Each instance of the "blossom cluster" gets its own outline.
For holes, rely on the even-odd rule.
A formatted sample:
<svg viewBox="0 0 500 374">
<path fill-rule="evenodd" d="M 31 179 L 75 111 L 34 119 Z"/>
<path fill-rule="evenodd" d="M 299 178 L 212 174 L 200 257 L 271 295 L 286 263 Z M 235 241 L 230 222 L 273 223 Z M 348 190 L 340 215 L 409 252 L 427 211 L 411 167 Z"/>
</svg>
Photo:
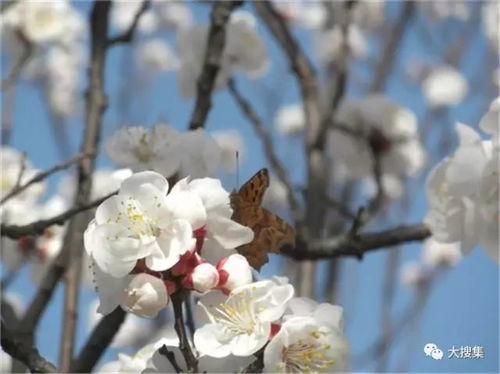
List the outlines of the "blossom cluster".
<svg viewBox="0 0 500 374">
<path fill-rule="evenodd" d="M 485 140 L 472 128 L 458 122 L 456 129 L 459 140 L 459 146 L 451 156 L 447 157 L 434 167 L 428 178 L 427 187 L 429 210 L 425 220 L 436 240 L 445 243 L 459 243 L 463 254 L 468 254 L 477 244 L 481 245 L 492 258 L 499 262 L 498 224 L 500 215 L 498 206 L 499 186 L 498 174 L 499 142 L 498 136 L 500 100 L 498 97 L 491 105 L 489 110 L 480 121 L 479 126 L 484 133 L 490 135 L 491 139 Z"/>
<path fill-rule="evenodd" d="M 144 171 L 135 174 L 124 180 L 117 195 L 110 197 L 97 208 L 95 218 L 89 225 L 84 235 L 85 247 L 89 256 L 95 263 L 94 269 L 97 287 L 101 300 L 99 311 L 105 314 L 111 311 L 118 305 L 139 315 L 152 317 L 168 303 L 168 296 L 182 288 L 204 292 L 216 288 L 229 292 L 233 288 L 252 281 L 251 270 L 245 258 L 237 253 L 233 249 L 253 240 L 253 231 L 231 220 L 232 211 L 229 201 L 229 195 L 218 180 L 210 178 L 194 179 L 190 181 L 186 178 L 179 181 L 170 189 L 166 178 L 156 172 Z"/>
<path fill-rule="evenodd" d="M 343 309 L 339 306 L 325 303 L 319 304 L 309 298 L 293 297 L 293 287 L 284 279 L 274 278 L 251 283 L 237 288 L 228 295 L 212 292 L 203 296 L 200 302 L 200 308 L 206 312 L 209 321 L 195 331 L 194 344 L 200 355 L 198 362 L 198 370 L 208 372 L 239 372 L 255 360 L 254 353 L 263 352 L 263 372 L 342 372 L 346 370 L 349 351 L 349 346 L 343 332 Z M 179 341 L 171 326 L 162 332 L 162 337 L 145 346 L 132 356 L 120 354 L 119 360 L 105 364 L 98 372 L 124 372 L 162 373 L 176 371 L 171 361 L 164 353 L 168 352 L 174 357 L 175 363 L 181 370 L 186 371 L 187 366 L 179 347 Z"/>
</svg>

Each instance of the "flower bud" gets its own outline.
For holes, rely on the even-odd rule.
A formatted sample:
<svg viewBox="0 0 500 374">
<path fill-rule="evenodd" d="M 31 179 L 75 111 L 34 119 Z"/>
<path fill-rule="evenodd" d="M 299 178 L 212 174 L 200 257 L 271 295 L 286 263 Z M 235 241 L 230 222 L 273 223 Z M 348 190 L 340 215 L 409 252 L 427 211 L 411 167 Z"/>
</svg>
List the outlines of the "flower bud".
<svg viewBox="0 0 500 374">
<path fill-rule="evenodd" d="M 217 286 L 219 282 L 219 274 L 216 268 L 212 265 L 208 263 L 202 263 L 194 268 L 193 272 L 184 279 L 186 280 L 182 283 L 188 288 L 191 288 L 199 292 L 205 292 L 210 290 Z"/>
<path fill-rule="evenodd" d="M 125 290 L 122 301 L 121 306 L 124 310 L 135 314 L 142 317 L 152 318 L 163 308 L 168 304 L 169 299 L 166 288 L 163 281 L 151 275 L 145 273 L 141 273 L 132 277 L 131 281 Z"/>
<path fill-rule="evenodd" d="M 222 290 L 229 293 L 229 292 L 238 287 L 248 284 L 252 282 L 252 273 L 251 268 L 246 258 L 239 254 L 233 254 L 220 260 L 217 264 L 217 269 L 219 272 L 220 279 L 219 286 Z"/>
</svg>

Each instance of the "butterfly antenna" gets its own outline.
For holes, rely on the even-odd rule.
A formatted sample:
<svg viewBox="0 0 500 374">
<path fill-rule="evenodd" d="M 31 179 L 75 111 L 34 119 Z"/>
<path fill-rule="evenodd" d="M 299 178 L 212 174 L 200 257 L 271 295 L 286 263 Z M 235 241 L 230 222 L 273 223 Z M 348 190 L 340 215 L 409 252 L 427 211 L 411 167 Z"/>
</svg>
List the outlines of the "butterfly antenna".
<svg viewBox="0 0 500 374">
<path fill-rule="evenodd" d="M 236 189 L 239 188 L 240 184 L 239 183 L 239 151 L 236 151 Z"/>
</svg>

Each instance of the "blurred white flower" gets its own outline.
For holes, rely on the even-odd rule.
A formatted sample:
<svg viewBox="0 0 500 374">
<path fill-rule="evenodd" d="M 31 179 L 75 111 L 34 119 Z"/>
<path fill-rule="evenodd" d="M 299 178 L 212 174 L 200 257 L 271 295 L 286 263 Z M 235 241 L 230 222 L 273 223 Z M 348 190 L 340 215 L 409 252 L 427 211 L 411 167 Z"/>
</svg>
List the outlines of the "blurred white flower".
<svg viewBox="0 0 500 374">
<path fill-rule="evenodd" d="M 239 11 L 232 14 L 226 32 L 226 42 L 219 71 L 215 83 L 215 90 L 219 90 L 225 86 L 230 75 L 234 71 L 241 71 L 251 78 L 263 75 L 269 67 L 269 62 L 264 43 L 256 31 L 256 20 L 250 12 Z M 196 84 L 201 71 L 204 59 L 208 30 L 207 26 L 194 25 L 180 30 L 178 37 L 179 55 L 180 59 L 179 84 L 182 95 L 187 98 L 194 96 L 196 92 Z"/>
<path fill-rule="evenodd" d="M 176 30 L 190 26 L 193 22 L 193 18 L 192 13 L 187 3 L 188 2 L 178 1 L 152 0 L 153 7 L 158 17 L 161 26 L 167 28 Z"/>
<path fill-rule="evenodd" d="M 360 28 L 372 30 L 377 28 L 384 24 L 385 8 L 386 0 L 361 0 L 356 5 L 353 10 L 353 20 Z"/>
<path fill-rule="evenodd" d="M 18 183 L 21 185 L 26 183 L 38 173 L 38 170 L 34 169 L 30 161 L 22 153 L 15 149 L 8 146 L 0 146 L 0 164 L 1 168 L 0 179 L 0 198 L 4 197 L 14 189 Z M 45 183 L 43 182 L 33 184 L 22 192 L 9 199 L 2 207 L 2 211 L 8 209 L 8 205 L 14 201 L 21 203 L 34 203 L 43 193 L 45 189 Z"/>
<path fill-rule="evenodd" d="M 142 373 L 148 366 L 148 362 L 156 351 L 164 345 L 168 346 L 172 343 L 170 339 L 159 339 L 161 340 L 148 344 L 142 348 L 133 355 L 129 355 L 122 353 L 118 353 L 118 360 L 109 362 L 102 366 L 96 371 L 99 373 L 107 374 L 114 373 Z"/>
<path fill-rule="evenodd" d="M 323 26 L 327 18 L 327 14 L 323 3 L 319 1 L 306 1 L 302 0 L 290 1 L 273 0 L 273 5 L 281 15 L 286 20 L 294 25 L 310 30 L 318 30 Z"/>
<path fill-rule="evenodd" d="M 180 165 L 180 153 L 181 149 L 179 146 L 180 134 L 170 126 L 165 124 L 159 124 L 150 129 L 138 126 L 128 127 L 120 129 L 107 139 L 105 146 L 106 151 L 111 160 L 119 167 L 130 168 L 135 172 L 146 170 L 154 170 L 166 177 L 172 176 L 178 169 Z"/>
<path fill-rule="evenodd" d="M 437 241 L 432 237 L 423 242 L 422 253 L 422 260 L 425 265 L 431 267 L 431 268 L 441 266 L 455 266 L 459 262 L 462 257 L 462 254 L 460 250 L 460 243 L 441 243 Z"/>
<path fill-rule="evenodd" d="M 403 195 L 404 191 L 404 187 L 403 183 L 400 178 L 394 175 L 390 174 L 383 174 L 381 179 L 384 192 L 385 196 L 389 199 L 394 200 L 400 199 Z M 375 181 L 371 178 L 365 178 L 363 181 L 363 185 L 364 191 L 367 196 L 372 197 L 377 193 L 377 186 Z"/>
<path fill-rule="evenodd" d="M 20 30 L 24 36 L 31 42 L 36 43 L 52 42 L 57 41 L 64 36 L 68 22 L 67 17 L 72 10 L 70 2 L 65 0 L 60 0 L 56 1 L 45 2 L 25 1 L 21 1 L 12 6 L 18 7 L 20 25 L 19 23 Z"/>
<path fill-rule="evenodd" d="M 179 142 L 180 150 L 180 163 L 179 172 L 181 177 L 189 176 L 193 178 L 200 178 L 209 176 L 221 165 L 221 151 L 215 140 L 203 129 L 188 131 L 181 134 L 181 138 Z"/>
<path fill-rule="evenodd" d="M 296 133 L 300 133 L 304 130 L 305 126 L 305 117 L 303 108 L 302 104 L 293 104 L 280 108 L 276 115 L 275 122 L 275 127 L 278 132 L 283 135 L 291 135 Z"/>
<path fill-rule="evenodd" d="M 401 271 L 401 282 L 406 286 L 411 288 L 419 286 L 427 280 L 429 276 L 429 271 L 421 264 L 417 262 L 408 262 L 402 266 Z"/>
<path fill-rule="evenodd" d="M 335 122 L 347 127 L 357 135 L 347 134 L 340 130 L 332 129 L 328 135 L 327 144 L 327 151 L 342 169 L 344 177 L 350 179 L 357 179 L 372 175 L 373 156 L 367 138 L 380 158 L 382 166 L 382 173 L 398 176 L 416 176 L 423 166 L 426 158 L 425 152 L 420 142 L 417 127 L 417 119 L 414 113 L 408 109 L 396 104 L 381 94 L 373 94 L 363 99 L 354 101 L 349 100 L 342 102 L 335 118 Z"/>
<path fill-rule="evenodd" d="M 438 0 L 433 0 L 431 1 L 425 1 L 418 3 L 418 4 L 429 17 L 435 21 L 442 21 L 448 18 L 456 18 L 457 20 L 464 21 L 468 20 L 470 15 L 469 9 L 469 5 L 467 1 L 457 0 L 446 2 Z"/>
<path fill-rule="evenodd" d="M 109 157 L 117 166 L 130 168 L 134 171 L 151 170 L 158 172 L 168 178 L 178 171 L 180 177 L 189 176 L 196 178 L 211 175 L 220 164 L 221 154 L 218 145 L 205 130 L 201 129 L 180 133 L 168 125 L 164 124 L 159 124 L 150 129 L 138 126 L 122 128 L 113 134 L 106 142 L 105 147 Z"/>
<path fill-rule="evenodd" d="M 468 85 L 466 80 L 462 74 L 457 70 L 450 66 L 442 66 L 431 71 L 429 75 L 425 79 L 422 84 L 423 93 L 427 101 L 431 107 L 450 106 L 459 104 L 464 98 L 468 89 Z"/>
<path fill-rule="evenodd" d="M 292 285 L 279 285 L 269 279 L 246 285 L 233 290 L 227 299 L 219 305 L 203 305 L 211 321 L 195 331 L 194 342 L 197 349 L 202 355 L 221 358 L 232 354 L 236 356 L 248 356 L 256 352 L 265 345 L 269 338 L 271 331 L 271 322 L 278 320 L 283 315 L 288 301 L 292 298 L 294 291 Z"/>
<path fill-rule="evenodd" d="M 117 0 L 113 0 L 113 5 L 111 8 L 111 24 L 121 32 L 128 30 L 138 13 L 143 5 L 143 1 Z M 156 13 L 152 9 L 147 9 L 140 17 L 137 27 L 138 31 L 144 34 L 151 34 L 157 30 L 159 21 Z"/>
<path fill-rule="evenodd" d="M 169 298 L 165 284 L 158 278 L 145 273 L 130 276 L 130 281 L 124 292 L 121 304 L 121 307 L 125 310 L 141 317 L 152 318 L 156 316 L 160 310 L 164 308 L 169 303 Z"/>
<path fill-rule="evenodd" d="M 498 30 L 498 26 L 500 22 L 500 8 L 497 1 L 483 1 L 482 4 L 482 24 L 484 33 L 491 45 L 494 50 L 500 51 L 500 34 Z"/>
<path fill-rule="evenodd" d="M 136 48 L 135 53 L 136 60 L 140 69 L 146 72 L 156 73 L 178 69 L 179 62 L 177 57 L 169 45 L 164 40 L 157 38 L 142 41 Z"/>
<path fill-rule="evenodd" d="M 343 32 L 340 26 L 337 25 L 332 28 L 319 33 L 316 43 L 316 50 L 320 59 L 324 62 L 335 62 L 339 56 L 343 53 L 343 48 L 344 40 Z M 347 33 L 347 44 L 350 55 L 356 58 L 364 58 L 367 54 L 367 43 L 364 35 L 357 25 L 353 24 L 348 26 Z"/>
<path fill-rule="evenodd" d="M 293 313 L 283 317 L 284 321 L 278 333 L 271 339 L 264 352 L 264 372 L 329 372 L 346 372 L 349 351 L 349 346 L 343 333 L 342 308 L 338 306 L 329 304 L 319 304 L 309 299 L 290 299 L 289 306 Z"/>
<path fill-rule="evenodd" d="M 232 129 L 222 130 L 211 132 L 212 137 L 218 145 L 221 152 L 221 167 L 227 171 L 230 172 L 234 171 L 237 167 L 236 163 L 237 163 L 236 153 L 238 153 L 238 157 L 240 161 L 244 159 L 246 152 L 245 140 L 244 139 L 238 130 Z"/>
</svg>

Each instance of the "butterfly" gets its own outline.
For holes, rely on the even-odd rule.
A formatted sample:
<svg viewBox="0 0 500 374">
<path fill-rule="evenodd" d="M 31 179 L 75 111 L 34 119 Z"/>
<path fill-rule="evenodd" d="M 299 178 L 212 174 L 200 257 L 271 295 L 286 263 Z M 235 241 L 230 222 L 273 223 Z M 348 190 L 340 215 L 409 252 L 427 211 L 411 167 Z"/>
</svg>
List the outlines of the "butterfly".
<svg viewBox="0 0 500 374">
<path fill-rule="evenodd" d="M 264 194 L 268 187 L 270 182 L 268 170 L 264 167 L 253 176 L 237 191 L 233 191 L 230 196 L 231 206 L 233 210 L 232 219 L 237 222 L 252 229 L 254 233 L 254 237 L 253 241 L 237 248 L 238 252 L 247 258 L 250 265 L 259 271 L 263 264 L 268 263 L 268 253 L 278 253 L 281 248 L 286 245 L 295 246 L 295 231 L 291 226 L 279 217 L 265 209 L 261 207 Z"/>
</svg>

